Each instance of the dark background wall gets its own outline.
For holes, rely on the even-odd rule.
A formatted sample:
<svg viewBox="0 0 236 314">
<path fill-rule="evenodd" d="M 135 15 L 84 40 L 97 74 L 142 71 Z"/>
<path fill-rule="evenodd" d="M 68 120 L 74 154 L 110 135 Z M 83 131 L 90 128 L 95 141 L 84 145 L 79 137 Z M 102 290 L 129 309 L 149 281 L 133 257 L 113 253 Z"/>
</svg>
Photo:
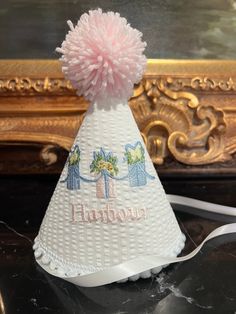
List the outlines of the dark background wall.
<svg viewBox="0 0 236 314">
<path fill-rule="evenodd" d="M 139 0 L 132 1 L 127 0 L 0 0 L 0 58 L 59 58 L 54 49 L 62 42 L 68 29 L 66 20 L 70 19 L 75 23 L 82 13 L 94 8 L 100 7 L 106 11 L 111 10 L 118 11 L 123 16 L 127 18 L 131 25 L 142 31 L 148 44 L 146 52 L 148 58 L 181 58 L 200 59 L 204 58 L 223 59 L 234 59 L 236 50 L 236 2 L 232 0 Z"/>
</svg>

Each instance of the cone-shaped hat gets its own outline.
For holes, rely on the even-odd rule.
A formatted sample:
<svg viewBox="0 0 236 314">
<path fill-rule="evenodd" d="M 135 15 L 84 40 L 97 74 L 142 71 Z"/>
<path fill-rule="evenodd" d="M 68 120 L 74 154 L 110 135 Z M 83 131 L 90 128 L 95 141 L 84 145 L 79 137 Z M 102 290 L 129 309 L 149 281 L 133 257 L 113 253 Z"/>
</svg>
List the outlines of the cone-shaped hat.
<svg viewBox="0 0 236 314">
<path fill-rule="evenodd" d="M 91 104 L 75 140 L 66 163 L 47 210 L 34 246 L 37 262 L 49 272 L 61 277 L 80 276 L 102 270 L 142 256 L 155 255 L 175 257 L 179 254 L 184 245 L 184 237 L 180 230 L 173 212 L 160 182 L 127 102 L 134 83 L 140 79 L 146 62 L 142 53 L 145 46 L 138 31 L 131 28 L 117 13 L 103 13 L 100 9 L 83 15 L 75 28 L 70 24 L 71 30 L 59 51 L 63 53 L 62 61 L 65 74 L 71 79 L 74 86 L 90 100 Z M 141 274 L 143 278 L 150 276 L 151 271 L 155 273 L 161 269 L 153 269 Z M 85 30 L 97 39 L 91 44 L 91 37 L 85 39 Z M 109 32 L 110 39 L 104 36 L 104 32 Z M 130 279 L 136 280 L 140 273 Z M 83 51 L 78 54 L 79 46 Z"/>
</svg>

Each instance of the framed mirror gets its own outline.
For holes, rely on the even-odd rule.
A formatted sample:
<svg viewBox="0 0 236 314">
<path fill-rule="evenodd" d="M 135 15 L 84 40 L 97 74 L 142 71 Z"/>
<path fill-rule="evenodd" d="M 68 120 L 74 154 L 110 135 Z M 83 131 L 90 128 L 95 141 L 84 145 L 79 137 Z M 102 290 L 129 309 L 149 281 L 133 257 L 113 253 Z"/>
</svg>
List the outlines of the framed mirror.
<svg viewBox="0 0 236 314">
<path fill-rule="evenodd" d="M 181 0 L 136 1 L 118 0 L 50 0 L 6 0 L 0 3 L 0 120 L 1 129 L 0 134 L 1 145 L 6 153 L 6 145 L 12 144 L 34 146 L 37 153 L 37 166 L 32 169 L 27 165 L 20 168 L 18 164 L 10 167 L 4 153 L 1 161 L 3 172 L 44 172 L 46 167 L 49 172 L 58 172 L 60 168 L 60 152 L 69 150 L 87 107 L 83 98 L 77 98 L 71 86 L 63 77 L 55 48 L 60 45 L 69 29 L 65 21 L 69 19 L 76 23 L 81 14 L 93 8 L 101 7 L 104 11 L 111 10 L 118 11 L 135 27 L 142 31 L 147 45 L 146 54 L 149 60 L 146 72 L 141 83 L 135 87 L 133 96 L 130 100 L 130 104 L 154 163 L 159 166 L 160 173 L 186 173 L 186 167 L 190 167 L 187 173 L 236 173 L 234 154 L 236 150 L 236 64 L 234 60 L 236 53 L 236 1 L 206 0 L 193 1 Z M 224 167 L 218 166 L 224 162 Z"/>
</svg>

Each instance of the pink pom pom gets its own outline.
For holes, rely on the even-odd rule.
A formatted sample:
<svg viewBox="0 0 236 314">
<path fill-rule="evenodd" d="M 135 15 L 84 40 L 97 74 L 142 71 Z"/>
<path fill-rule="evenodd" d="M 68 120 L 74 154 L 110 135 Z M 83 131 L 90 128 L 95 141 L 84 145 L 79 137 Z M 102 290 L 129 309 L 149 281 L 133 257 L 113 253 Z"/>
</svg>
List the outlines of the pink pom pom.
<svg viewBox="0 0 236 314">
<path fill-rule="evenodd" d="M 79 95 L 83 95 L 88 100 L 93 101 L 99 98 L 116 98 L 127 99 L 132 96 L 133 90 L 133 85 L 141 80 L 146 64 L 146 57 L 142 54 L 147 43 L 141 41 L 142 33 L 137 30 L 132 28 L 127 22 L 125 18 L 121 18 L 119 14 L 111 12 L 103 13 L 101 8 L 82 15 L 75 28 L 70 20 L 68 23 L 70 29 L 61 47 L 55 50 L 63 54 L 61 60 L 63 64 L 62 69 L 67 79 L 69 79 Z"/>
</svg>

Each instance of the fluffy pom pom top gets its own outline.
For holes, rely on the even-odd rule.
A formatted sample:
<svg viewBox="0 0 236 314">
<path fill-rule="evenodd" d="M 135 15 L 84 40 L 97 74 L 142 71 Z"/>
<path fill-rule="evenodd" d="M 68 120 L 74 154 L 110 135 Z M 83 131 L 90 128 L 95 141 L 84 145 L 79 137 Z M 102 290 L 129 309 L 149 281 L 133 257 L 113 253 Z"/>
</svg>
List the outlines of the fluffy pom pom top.
<svg viewBox="0 0 236 314">
<path fill-rule="evenodd" d="M 74 88 L 76 89 L 79 96 L 83 95 L 88 101 L 95 101 L 99 99 L 112 98 L 127 99 L 131 97 L 133 92 L 133 85 L 141 80 L 146 64 L 146 58 L 143 54 L 146 44 L 142 39 L 142 33 L 130 26 L 125 18 L 120 17 L 119 13 L 109 12 L 103 13 L 101 9 L 91 11 L 82 15 L 75 28 L 70 20 L 68 23 L 70 30 L 62 44 L 61 48 L 57 48 L 56 51 L 62 53 L 61 62 L 62 60 L 62 70 L 66 78 L 70 80 Z"/>
</svg>

